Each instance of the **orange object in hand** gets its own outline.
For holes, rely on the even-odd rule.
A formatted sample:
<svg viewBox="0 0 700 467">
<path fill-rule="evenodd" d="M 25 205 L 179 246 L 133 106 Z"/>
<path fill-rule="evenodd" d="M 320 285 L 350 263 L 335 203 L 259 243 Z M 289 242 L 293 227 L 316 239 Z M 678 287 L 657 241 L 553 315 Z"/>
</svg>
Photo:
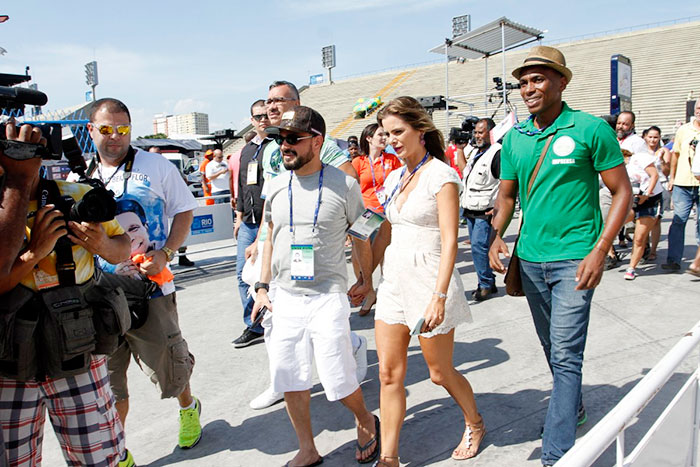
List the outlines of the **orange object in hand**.
<svg viewBox="0 0 700 467">
<path fill-rule="evenodd" d="M 174 276 L 171 272 L 166 265 L 160 272 L 154 275 L 149 275 L 148 278 L 157 284 L 162 287 L 164 284 L 173 280 Z M 133 263 L 137 264 L 141 264 L 147 260 L 151 260 L 153 256 L 148 257 L 144 254 L 135 254 L 131 259 Z"/>
</svg>

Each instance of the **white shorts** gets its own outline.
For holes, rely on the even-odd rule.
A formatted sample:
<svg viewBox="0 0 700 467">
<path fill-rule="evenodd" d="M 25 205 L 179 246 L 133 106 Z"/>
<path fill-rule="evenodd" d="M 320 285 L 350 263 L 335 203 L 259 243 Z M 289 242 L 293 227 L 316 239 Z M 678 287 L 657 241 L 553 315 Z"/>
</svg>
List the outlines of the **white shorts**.
<svg viewBox="0 0 700 467">
<path fill-rule="evenodd" d="M 315 358 L 317 371 L 328 400 L 333 401 L 342 399 L 353 393 L 359 386 L 356 375 L 356 365 L 351 344 L 349 318 L 350 308 L 346 294 L 342 293 L 331 293 L 315 295 L 294 294 L 277 287 L 272 300 L 273 311 L 263 321 L 262 325 L 265 330 L 265 340 L 268 353 L 272 386 L 275 392 L 285 392 L 304 391 L 312 388 L 313 359 Z"/>
</svg>

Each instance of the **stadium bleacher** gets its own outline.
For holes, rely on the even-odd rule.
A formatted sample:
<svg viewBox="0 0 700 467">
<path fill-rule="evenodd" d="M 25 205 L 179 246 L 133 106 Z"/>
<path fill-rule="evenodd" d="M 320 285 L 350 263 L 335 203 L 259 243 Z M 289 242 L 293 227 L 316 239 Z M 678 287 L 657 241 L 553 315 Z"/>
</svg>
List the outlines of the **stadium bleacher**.
<svg viewBox="0 0 700 467">
<path fill-rule="evenodd" d="M 700 42 L 697 38 L 700 27 L 700 20 L 577 41 L 550 45 L 557 47 L 563 52 L 574 77 L 564 93 L 564 99 L 571 107 L 597 115 L 608 114 L 610 97 L 610 57 L 615 54 L 626 55 L 632 61 L 632 107 L 637 116 L 636 127 L 640 130 L 654 124 L 659 126 L 664 134 L 672 134 L 678 121 L 685 122 L 685 102 L 692 93 L 700 94 L 700 76 L 697 59 L 700 54 Z M 420 96 L 445 95 L 445 63 L 439 63 L 399 71 L 395 70 L 335 81 L 331 84 L 311 85 L 301 92 L 302 103 L 319 111 L 325 118 L 329 135 L 343 139 L 352 134 L 359 135 L 364 127 L 375 120 L 375 113 L 363 119 L 353 119 L 352 110 L 357 98 L 369 98 L 380 96 L 385 103 L 395 97 L 403 95 Z M 473 102 L 473 107 L 461 104 L 452 112 L 482 116 L 491 114 L 500 100 L 500 95 L 486 109 L 484 102 L 484 63 L 482 58 L 461 63 L 452 60 L 449 65 L 449 97 L 469 95 L 461 100 Z M 506 53 L 507 82 L 515 82 L 509 71 L 520 65 L 530 48 L 523 48 Z M 492 78 L 502 75 L 502 55 L 495 55 L 488 60 L 488 87 L 493 88 Z M 434 111 L 433 118 L 437 127 L 444 131 L 451 126 L 458 126 L 461 120 L 460 116 L 452 115 L 447 126 L 445 111 Z M 510 96 L 521 120 L 529 115 L 516 89 Z M 239 143 L 227 148 L 227 152 L 235 150 Z"/>
</svg>

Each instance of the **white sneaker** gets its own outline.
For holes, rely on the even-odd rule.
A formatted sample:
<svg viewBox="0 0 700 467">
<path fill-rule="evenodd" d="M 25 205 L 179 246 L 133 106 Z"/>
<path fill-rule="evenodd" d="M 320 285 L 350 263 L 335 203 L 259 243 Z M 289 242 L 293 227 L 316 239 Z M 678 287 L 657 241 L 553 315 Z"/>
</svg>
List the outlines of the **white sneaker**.
<svg viewBox="0 0 700 467">
<path fill-rule="evenodd" d="M 356 374 L 358 383 L 362 383 L 367 373 L 368 366 L 367 359 L 367 339 L 363 336 L 358 335 L 360 342 L 360 346 L 356 350 L 354 349 L 353 353 L 356 363 Z"/>
<path fill-rule="evenodd" d="M 270 386 L 262 393 L 251 401 L 248 405 L 253 409 L 258 410 L 266 408 L 284 399 L 284 394 L 276 392 Z"/>
</svg>

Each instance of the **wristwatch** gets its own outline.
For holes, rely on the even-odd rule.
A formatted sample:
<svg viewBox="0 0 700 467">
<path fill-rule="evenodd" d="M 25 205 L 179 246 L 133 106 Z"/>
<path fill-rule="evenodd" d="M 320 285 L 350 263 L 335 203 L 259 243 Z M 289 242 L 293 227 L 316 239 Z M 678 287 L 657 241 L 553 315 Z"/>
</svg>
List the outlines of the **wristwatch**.
<svg viewBox="0 0 700 467">
<path fill-rule="evenodd" d="M 176 254 L 177 253 L 173 250 L 165 246 L 160 249 L 166 254 L 167 260 L 169 262 L 171 262 L 174 258 Z"/>
<path fill-rule="evenodd" d="M 267 283 L 260 282 L 256 282 L 254 286 L 254 291 L 256 292 L 260 289 L 264 289 L 267 291 L 269 291 L 269 284 Z"/>
</svg>

